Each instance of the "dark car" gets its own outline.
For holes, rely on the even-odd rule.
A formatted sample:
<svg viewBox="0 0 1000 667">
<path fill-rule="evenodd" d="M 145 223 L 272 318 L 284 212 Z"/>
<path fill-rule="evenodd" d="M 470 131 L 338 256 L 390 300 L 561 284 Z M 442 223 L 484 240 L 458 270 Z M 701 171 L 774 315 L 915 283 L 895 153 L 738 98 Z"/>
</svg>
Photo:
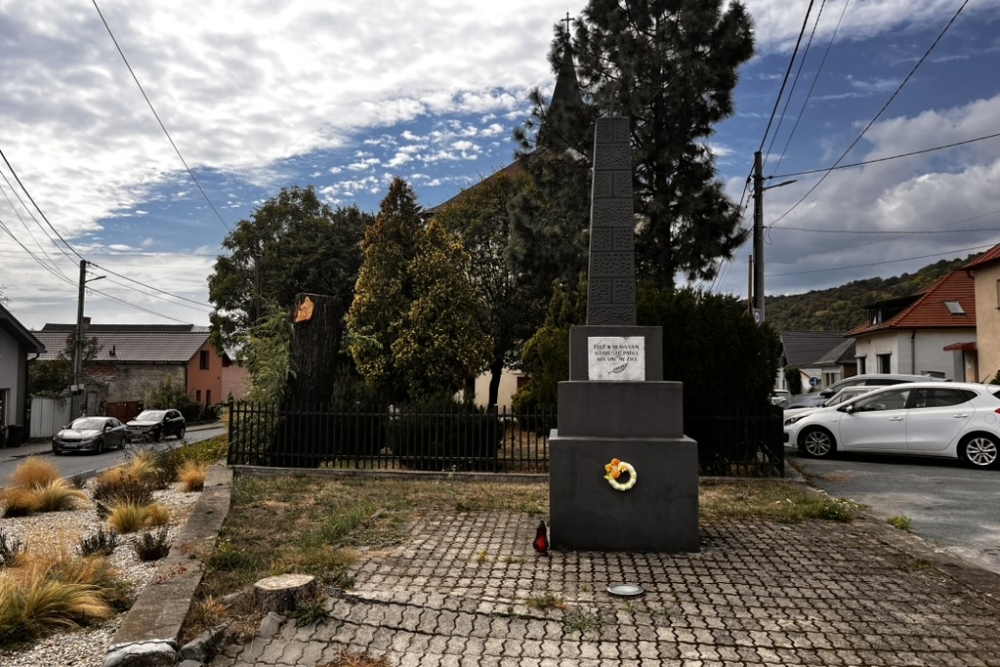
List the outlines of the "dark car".
<svg viewBox="0 0 1000 667">
<path fill-rule="evenodd" d="M 127 424 L 129 435 L 134 439 L 149 439 L 156 441 L 172 435 L 180 439 L 184 437 L 186 426 L 184 416 L 177 409 L 167 409 L 165 410 L 145 410 Z"/>
<path fill-rule="evenodd" d="M 89 451 L 101 453 L 106 449 L 116 448 L 121 450 L 128 441 L 128 429 L 118 419 L 111 417 L 82 417 L 77 419 L 56 434 L 52 441 L 52 449 L 54 454 L 59 454 L 70 451 Z"/>
</svg>

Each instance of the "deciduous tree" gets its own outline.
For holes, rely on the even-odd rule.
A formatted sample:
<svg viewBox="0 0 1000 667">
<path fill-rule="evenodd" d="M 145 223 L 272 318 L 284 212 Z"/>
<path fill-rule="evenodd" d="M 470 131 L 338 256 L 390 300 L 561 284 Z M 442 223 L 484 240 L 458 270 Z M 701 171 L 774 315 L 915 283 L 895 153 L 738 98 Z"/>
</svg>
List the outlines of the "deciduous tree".
<svg viewBox="0 0 1000 667">
<path fill-rule="evenodd" d="M 350 306 L 361 260 L 360 240 L 373 217 L 354 207 L 333 209 L 320 201 L 312 187 L 296 187 L 285 189 L 256 209 L 249 219 L 242 219 L 222 243 L 227 254 L 219 256 L 209 280 L 209 298 L 216 308 L 211 316 L 213 343 L 221 350 L 233 345 L 239 346 L 245 343 L 251 327 L 264 318 L 263 303 L 272 301 L 275 307 L 290 314 L 298 293 L 305 292 L 329 295 L 340 312 L 339 321 Z M 339 326 L 327 343 L 335 349 L 340 349 L 344 326 Z M 315 400 L 326 400 L 329 396 L 317 396 Z"/>
<path fill-rule="evenodd" d="M 484 307 L 480 309 L 482 320 L 477 326 L 492 339 L 492 349 L 489 355 L 488 368 L 491 375 L 487 405 L 496 405 L 502 372 L 517 363 L 521 346 L 540 324 L 544 315 L 544 304 L 550 289 L 537 290 L 517 271 L 511 255 L 511 235 L 510 206 L 513 199 L 530 184 L 530 179 L 523 173 L 513 175 L 503 172 L 498 172 L 469 189 L 435 216 L 434 220 L 459 239 L 470 258 L 471 283 Z"/>
</svg>

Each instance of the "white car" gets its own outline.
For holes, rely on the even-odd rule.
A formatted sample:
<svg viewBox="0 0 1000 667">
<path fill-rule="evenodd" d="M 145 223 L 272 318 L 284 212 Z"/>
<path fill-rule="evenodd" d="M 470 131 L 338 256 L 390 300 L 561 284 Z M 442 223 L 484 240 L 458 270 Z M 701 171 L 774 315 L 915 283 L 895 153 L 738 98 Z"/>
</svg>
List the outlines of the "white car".
<svg viewBox="0 0 1000 667">
<path fill-rule="evenodd" d="M 794 423 L 806 415 L 811 413 L 823 407 L 832 407 L 858 396 L 868 393 L 877 388 L 873 386 L 860 385 L 856 386 L 845 387 L 824 402 L 821 406 L 817 407 L 786 408 L 783 412 L 784 423 L 786 427 Z"/>
<path fill-rule="evenodd" d="M 996 467 L 1000 451 L 1000 386 L 969 383 L 916 382 L 880 388 L 832 407 L 820 408 L 799 418 L 786 419 L 785 441 L 796 446 L 804 454 L 815 457 L 828 457 L 839 451 L 898 454 L 958 458 L 977 468 Z"/>
</svg>

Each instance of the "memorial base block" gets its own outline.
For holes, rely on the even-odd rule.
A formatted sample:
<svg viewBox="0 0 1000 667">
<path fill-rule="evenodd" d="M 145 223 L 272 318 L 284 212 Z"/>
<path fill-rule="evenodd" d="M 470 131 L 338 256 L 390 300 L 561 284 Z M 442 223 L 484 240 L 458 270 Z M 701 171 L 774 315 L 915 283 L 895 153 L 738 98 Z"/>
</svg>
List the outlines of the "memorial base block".
<svg viewBox="0 0 1000 667">
<path fill-rule="evenodd" d="M 550 439 L 550 503 L 551 543 L 554 549 L 581 551 L 695 552 L 699 550 L 698 515 L 698 455 L 696 443 L 689 438 L 626 438 L 563 436 L 554 430 Z M 637 471 L 637 484 L 628 491 L 615 490 L 604 477 L 606 464 L 613 458 L 628 462 Z"/>
</svg>

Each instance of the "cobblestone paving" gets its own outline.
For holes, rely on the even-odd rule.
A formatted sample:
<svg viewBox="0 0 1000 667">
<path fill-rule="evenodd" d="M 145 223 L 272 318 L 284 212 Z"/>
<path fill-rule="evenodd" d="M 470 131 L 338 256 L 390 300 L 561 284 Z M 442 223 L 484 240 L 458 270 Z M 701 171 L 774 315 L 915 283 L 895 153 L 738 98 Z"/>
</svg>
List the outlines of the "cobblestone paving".
<svg viewBox="0 0 1000 667">
<path fill-rule="evenodd" d="M 558 553 L 539 558 L 530 548 L 538 518 L 500 513 L 456 513 L 427 517 L 418 523 L 409 542 L 389 553 L 375 554 L 356 565 L 355 588 L 328 601 L 333 617 L 325 624 L 297 629 L 292 621 L 259 634 L 250 645 L 230 647 L 211 664 L 218 667 L 264 665 L 312 667 L 334 659 L 341 649 L 364 650 L 397 666 L 465 666 L 536 667 L 617 665 L 632 666 L 738 667 L 756 665 L 939 665 L 961 667 L 1000 666 L 1000 603 L 946 577 L 923 561 L 888 547 L 866 531 L 865 522 L 846 525 L 818 521 L 796 525 L 724 520 L 701 525 L 701 552 L 692 554 Z M 638 583 L 647 591 L 641 597 L 626 599 L 610 596 L 606 587 L 621 582 Z"/>
</svg>

